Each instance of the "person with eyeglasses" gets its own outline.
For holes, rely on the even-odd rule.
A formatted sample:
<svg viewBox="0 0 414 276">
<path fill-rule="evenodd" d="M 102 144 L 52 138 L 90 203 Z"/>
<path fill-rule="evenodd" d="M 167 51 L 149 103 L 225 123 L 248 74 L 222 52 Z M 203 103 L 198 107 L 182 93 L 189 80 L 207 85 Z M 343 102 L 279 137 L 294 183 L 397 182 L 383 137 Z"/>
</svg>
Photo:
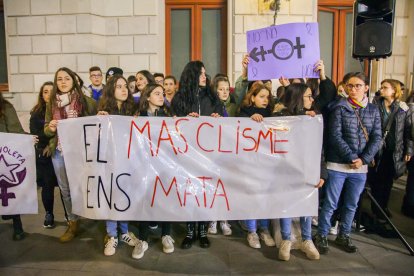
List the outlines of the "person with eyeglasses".
<svg viewBox="0 0 414 276">
<path fill-rule="evenodd" d="M 91 84 L 87 87 L 90 91 L 91 97 L 97 101 L 99 100 L 102 95 L 102 92 L 104 87 L 102 70 L 97 66 L 92 66 L 94 67 L 89 68 L 89 78 L 91 82 Z"/>
<path fill-rule="evenodd" d="M 311 90 L 305 83 L 291 83 L 286 89 L 283 103 L 280 103 L 277 108 L 275 106 L 274 112 L 272 116 L 294 116 L 305 115 L 307 111 L 312 110 L 314 101 Z M 312 240 L 312 219 L 311 215 L 306 217 L 300 217 L 301 236 L 302 238 L 299 245 L 299 249 L 304 252 L 308 259 L 312 260 L 316 260 L 320 259 L 320 255 Z M 289 261 L 290 257 L 290 252 L 292 247 L 291 236 L 291 230 L 292 218 L 282 218 L 279 220 L 280 224 L 280 231 L 282 238 L 282 240 L 279 246 L 279 250 L 278 259 L 285 261 Z M 315 188 L 321 188 L 327 179 L 327 173 L 323 157 L 321 160 L 321 174 L 319 182 L 314 185 Z"/>
<path fill-rule="evenodd" d="M 155 73 L 153 74 L 154 78 L 156 84 L 163 85 L 164 81 L 164 74 L 162 73 Z"/>
<path fill-rule="evenodd" d="M 312 238 L 320 254 L 327 254 L 329 250 L 327 236 L 331 227 L 331 218 L 337 207 L 342 190 L 346 189 L 341 210 L 340 227 L 338 235 L 334 242 L 338 247 L 349 253 L 355 253 L 357 248 L 352 242 L 350 236 L 352 223 L 361 194 L 365 186 L 369 164 L 374 158 L 380 147 L 382 139 L 380 113 L 376 106 L 368 102 L 367 93 L 369 89 L 366 77 L 363 73 L 358 72 L 351 74 L 346 84 L 349 97 L 343 98 L 335 103 L 329 115 L 328 124 L 327 144 L 325 148 L 328 173 L 328 177 L 325 187 L 325 196 L 319 216 L 317 234 Z"/>
<path fill-rule="evenodd" d="M 381 82 L 380 96 L 375 103 L 378 107 L 380 111 L 382 125 L 383 139 L 382 147 L 376 157 L 376 167 L 369 170 L 368 178 L 372 193 L 374 197 L 388 217 L 392 217 L 388 207 L 393 181 L 403 175 L 406 169 L 406 162 L 410 161 L 413 151 L 413 144 L 411 136 L 411 113 L 407 104 L 401 101 L 403 94 L 399 80 L 390 79 L 386 79 Z M 384 217 L 378 208 L 372 203 L 371 208 L 376 217 L 381 221 Z"/>
</svg>

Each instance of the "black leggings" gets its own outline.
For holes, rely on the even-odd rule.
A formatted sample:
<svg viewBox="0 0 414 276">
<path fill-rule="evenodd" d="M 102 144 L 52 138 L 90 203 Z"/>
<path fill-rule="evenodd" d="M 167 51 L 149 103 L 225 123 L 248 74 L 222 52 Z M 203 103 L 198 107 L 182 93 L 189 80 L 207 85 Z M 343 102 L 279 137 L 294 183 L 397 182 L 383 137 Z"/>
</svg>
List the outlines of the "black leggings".
<svg viewBox="0 0 414 276">
<path fill-rule="evenodd" d="M 46 157 L 40 156 L 42 157 L 37 158 L 36 162 L 37 174 L 37 181 L 38 185 L 42 188 L 41 197 L 42 195 L 42 202 L 46 212 L 49 213 L 53 213 L 54 201 L 54 189 L 57 185 L 57 182 L 52 162 L 50 157 Z"/>
</svg>

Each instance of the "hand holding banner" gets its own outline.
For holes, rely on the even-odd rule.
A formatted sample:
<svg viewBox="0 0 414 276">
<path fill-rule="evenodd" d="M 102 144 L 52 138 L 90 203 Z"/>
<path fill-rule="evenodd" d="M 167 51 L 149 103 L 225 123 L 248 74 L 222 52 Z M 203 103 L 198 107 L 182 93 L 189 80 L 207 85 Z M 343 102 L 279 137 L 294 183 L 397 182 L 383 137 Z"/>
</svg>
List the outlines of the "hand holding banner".
<svg viewBox="0 0 414 276">
<path fill-rule="evenodd" d="M 318 78 L 319 74 L 314 71 L 314 65 L 320 58 L 319 38 L 318 23 L 290 23 L 288 24 L 278 25 L 256 30 L 247 31 L 247 47 L 250 58 L 250 62 L 248 66 L 248 80 L 262 80 L 279 78 L 282 76 L 286 78 Z"/>
<path fill-rule="evenodd" d="M 177 118 L 110 116 L 96 116 L 62 120 L 58 126 L 70 187 L 74 213 L 91 219 L 180 221 L 257 219 L 317 215 L 318 193 L 314 186 L 319 180 L 322 134 L 322 118 L 305 116 L 266 118 L 262 124 L 247 118 L 215 118 L 209 117 L 191 118 L 187 117 Z"/>
</svg>

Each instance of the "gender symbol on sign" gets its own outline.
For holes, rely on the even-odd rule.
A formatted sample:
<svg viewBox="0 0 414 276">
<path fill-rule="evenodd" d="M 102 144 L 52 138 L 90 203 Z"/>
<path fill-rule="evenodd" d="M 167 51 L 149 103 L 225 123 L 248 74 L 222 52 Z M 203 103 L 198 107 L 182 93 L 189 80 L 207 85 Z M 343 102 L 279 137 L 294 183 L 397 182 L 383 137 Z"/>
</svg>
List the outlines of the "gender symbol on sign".
<svg viewBox="0 0 414 276">
<path fill-rule="evenodd" d="M 26 168 L 22 168 L 24 169 L 19 171 L 17 170 L 22 167 L 18 163 L 14 164 L 8 163 L 2 153 L 0 156 L 0 199 L 2 207 L 7 207 L 9 204 L 9 199 L 13 199 L 17 197 L 13 192 L 8 192 L 8 189 L 17 186 L 21 184 L 25 178 L 26 174 Z M 8 147 L 3 147 L 2 149 L 7 148 Z"/>
<path fill-rule="evenodd" d="M 300 43 L 300 37 L 296 37 L 296 45 L 293 45 L 292 41 L 288 39 L 282 38 L 284 39 L 279 39 L 274 42 L 271 49 L 265 50 L 263 46 L 260 46 L 260 50 L 258 53 L 258 47 L 253 48 L 249 55 L 254 61 L 258 62 L 260 61 L 259 57 L 261 57 L 261 61 L 265 61 L 266 54 L 272 54 L 277 59 L 282 60 L 286 60 L 292 57 L 295 49 L 297 52 L 297 58 L 300 59 L 302 58 L 302 48 L 305 48 L 305 45 Z"/>
</svg>

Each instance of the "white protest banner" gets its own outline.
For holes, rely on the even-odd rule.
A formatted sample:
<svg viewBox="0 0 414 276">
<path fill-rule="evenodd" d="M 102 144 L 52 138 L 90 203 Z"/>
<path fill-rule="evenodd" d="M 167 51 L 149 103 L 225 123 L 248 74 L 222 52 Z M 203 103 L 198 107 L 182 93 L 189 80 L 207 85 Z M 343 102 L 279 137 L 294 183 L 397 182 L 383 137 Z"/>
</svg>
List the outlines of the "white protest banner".
<svg viewBox="0 0 414 276">
<path fill-rule="evenodd" d="M 0 133 L 0 215 L 25 214 L 34 214 L 38 213 L 37 187 L 36 182 L 36 174 L 35 153 L 33 140 L 33 136 L 22 134 Z"/>
<path fill-rule="evenodd" d="M 320 53 L 318 23 L 291 23 L 287 24 L 277 25 L 265 28 L 247 31 L 247 49 L 249 53 L 250 61 L 248 65 L 248 80 L 262 80 L 279 78 L 282 76 L 286 78 L 319 78 L 319 73 L 314 71 L 314 65 L 320 58 Z"/>
<path fill-rule="evenodd" d="M 317 215 L 318 192 L 313 186 L 319 182 L 323 122 L 321 117 L 298 116 L 294 117 L 268 118 L 262 123 L 257 123 L 248 118 L 214 118 L 210 117 L 192 118 L 171 118 L 111 116 L 97 116 L 64 120 L 59 123 L 58 132 L 62 146 L 70 187 L 74 213 L 91 219 L 181 221 L 257 219 Z"/>
</svg>

